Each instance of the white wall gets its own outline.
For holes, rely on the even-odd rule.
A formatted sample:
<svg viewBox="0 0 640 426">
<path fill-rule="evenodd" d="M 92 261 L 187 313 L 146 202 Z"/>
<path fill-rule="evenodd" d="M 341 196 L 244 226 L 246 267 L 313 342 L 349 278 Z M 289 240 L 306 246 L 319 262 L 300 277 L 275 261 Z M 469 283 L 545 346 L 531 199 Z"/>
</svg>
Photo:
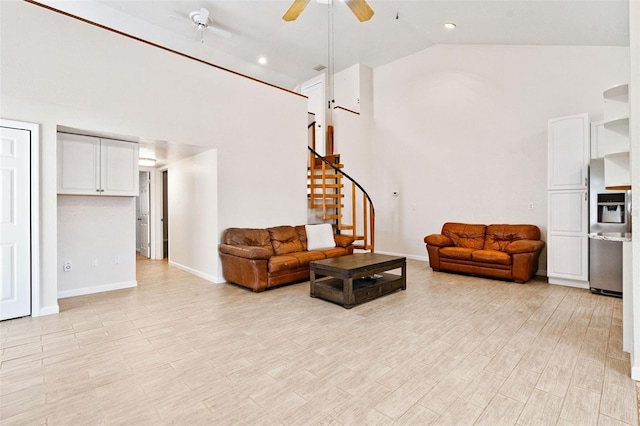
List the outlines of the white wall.
<svg viewBox="0 0 640 426">
<path fill-rule="evenodd" d="M 631 158 L 631 173 L 633 193 L 632 198 L 634 208 L 632 214 L 632 224 L 634 237 L 632 243 L 633 270 L 632 275 L 633 280 L 632 311 L 631 316 L 633 320 L 633 347 L 631 355 L 631 377 L 635 380 L 640 381 L 640 237 L 640 190 L 640 143 L 640 2 L 630 0 L 629 4 L 630 10 L 630 72 L 631 78 L 629 82 L 630 124 Z"/>
<path fill-rule="evenodd" d="M 58 252 L 60 267 L 57 268 L 58 288 L 58 297 L 61 298 L 136 286 L 135 255 L 135 228 L 136 222 L 135 197 L 85 196 L 69 196 L 59 195 L 58 200 Z M 72 271 L 65 272 L 60 265 L 69 259 L 72 263 Z M 92 266 L 92 258 L 97 260 L 97 266 Z"/>
<path fill-rule="evenodd" d="M 437 45 L 374 70 L 374 157 L 373 161 L 375 184 L 372 195 L 376 204 L 377 251 L 400 253 L 427 259 L 423 236 L 440 231 L 444 221 L 479 223 L 529 223 L 538 225 L 546 233 L 547 122 L 549 118 L 584 112 L 590 113 L 592 121 L 602 119 L 603 109 L 602 90 L 628 80 L 629 49 L 624 47 L 577 47 Z M 546 256 L 543 252 L 541 270 L 546 270 Z M 396 189 L 400 192 L 399 198 L 391 195 Z M 534 211 L 528 210 L 529 202 L 534 204 Z"/>
<path fill-rule="evenodd" d="M 8 0 L 0 2 L 0 84 L 3 118 L 39 123 L 42 129 L 41 158 L 41 226 L 40 305 L 46 313 L 57 310 L 57 272 L 61 265 L 57 255 L 56 132 L 58 125 L 218 149 L 218 235 L 225 227 L 293 223 L 304 223 L 306 216 L 306 142 L 307 102 L 306 98 L 181 57 L 25 2 Z"/>
<path fill-rule="evenodd" d="M 335 102 L 334 106 L 342 107 L 356 112 L 360 112 L 360 104 L 359 100 L 360 96 L 360 72 L 361 64 L 356 64 L 340 72 L 336 73 L 333 80 L 334 82 L 334 98 Z"/>
<path fill-rule="evenodd" d="M 217 164 L 217 150 L 212 150 L 171 164 L 168 168 L 168 190 L 169 240 L 170 244 L 169 257 L 170 264 L 181 268 L 211 281 L 217 281 L 217 277 L 223 275 L 218 272 L 217 248 L 219 241 L 218 231 Z"/>
</svg>

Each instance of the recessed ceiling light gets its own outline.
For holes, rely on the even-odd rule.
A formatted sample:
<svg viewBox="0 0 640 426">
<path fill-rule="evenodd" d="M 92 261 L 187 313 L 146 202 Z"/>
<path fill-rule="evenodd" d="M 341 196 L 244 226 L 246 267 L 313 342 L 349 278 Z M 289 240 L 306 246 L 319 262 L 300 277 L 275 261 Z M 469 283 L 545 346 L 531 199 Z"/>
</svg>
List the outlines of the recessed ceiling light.
<svg viewBox="0 0 640 426">
<path fill-rule="evenodd" d="M 447 29 L 452 29 L 456 28 L 456 24 L 452 22 L 448 22 L 444 24 L 444 27 Z"/>
<path fill-rule="evenodd" d="M 259 56 L 258 61 L 261 65 L 265 65 L 267 64 L 267 60 L 266 57 L 260 57 Z"/>
</svg>

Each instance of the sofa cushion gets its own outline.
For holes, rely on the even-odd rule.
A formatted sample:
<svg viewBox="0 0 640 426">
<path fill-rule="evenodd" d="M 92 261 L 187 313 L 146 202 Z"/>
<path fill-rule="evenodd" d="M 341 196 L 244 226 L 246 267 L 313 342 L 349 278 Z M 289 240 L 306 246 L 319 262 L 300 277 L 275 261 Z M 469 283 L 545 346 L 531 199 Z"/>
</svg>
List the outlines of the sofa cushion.
<svg viewBox="0 0 640 426">
<path fill-rule="evenodd" d="M 448 258 L 462 260 L 472 260 L 472 254 L 475 250 L 475 249 L 463 247 L 445 247 L 440 249 L 440 258 Z"/>
<path fill-rule="evenodd" d="M 520 240 L 540 240 L 540 231 L 538 227 L 534 225 L 514 225 L 497 224 L 487 226 L 485 242 L 483 248 L 486 250 L 497 250 L 507 252 L 507 248 L 512 242 Z"/>
<path fill-rule="evenodd" d="M 293 256 L 297 258 L 299 262 L 299 266 L 308 266 L 311 261 L 322 260 L 327 257 L 320 251 L 303 251 L 301 252 L 297 252 L 288 254 L 288 256 Z"/>
<path fill-rule="evenodd" d="M 299 239 L 302 245 L 302 251 L 306 251 L 307 249 L 307 240 L 305 226 L 307 225 L 299 225 L 295 226 L 295 229 L 298 234 Z"/>
<path fill-rule="evenodd" d="M 268 269 L 269 273 L 274 273 L 296 269 L 300 264 L 299 259 L 292 255 L 286 254 L 284 255 L 276 255 L 271 257 L 268 261 Z"/>
<path fill-rule="evenodd" d="M 271 244 L 267 247 L 257 246 L 235 245 L 225 244 L 221 244 L 219 247 L 220 254 L 221 253 L 248 259 L 268 259 L 274 254 Z"/>
<path fill-rule="evenodd" d="M 444 224 L 441 233 L 451 239 L 455 246 L 476 249 L 482 249 L 485 243 L 485 237 L 486 225 L 476 224 L 453 223 L 449 222 Z"/>
<path fill-rule="evenodd" d="M 303 251 L 303 248 L 297 230 L 292 226 L 279 226 L 275 227 L 267 228 L 268 233 L 269 231 L 272 246 L 276 255 L 279 255 Z"/>
<path fill-rule="evenodd" d="M 511 256 L 508 254 L 501 251 L 493 250 L 474 250 L 471 256 L 471 260 L 478 262 L 490 263 L 494 264 L 507 265 L 505 266 L 511 265 Z"/>
<path fill-rule="evenodd" d="M 311 251 L 312 250 L 333 248 L 336 246 L 333 233 L 333 229 L 330 223 L 324 223 L 326 224 L 309 225 L 305 225 L 307 244 L 307 250 Z"/>
<path fill-rule="evenodd" d="M 335 247 L 335 248 L 319 250 L 326 258 L 333 258 L 348 255 L 349 253 L 348 249 L 347 249 L 343 247 Z"/>
<path fill-rule="evenodd" d="M 228 228 L 223 233 L 222 240 L 222 244 L 248 246 L 254 246 L 271 247 L 271 240 L 269 232 L 264 229 L 240 228 Z"/>
</svg>

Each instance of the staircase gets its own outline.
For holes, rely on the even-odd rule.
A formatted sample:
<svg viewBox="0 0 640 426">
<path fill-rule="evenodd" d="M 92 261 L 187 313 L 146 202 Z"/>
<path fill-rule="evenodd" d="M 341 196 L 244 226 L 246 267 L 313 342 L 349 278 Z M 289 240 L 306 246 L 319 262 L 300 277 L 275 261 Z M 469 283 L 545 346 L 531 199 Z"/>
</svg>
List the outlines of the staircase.
<svg viewBox="0 0 640 426">
<path fill-rule="evenodd" d="M 323 157 L 318 154 L 313 148 L 309 147 L 308 180 L 308 192 L 309 207 L 315 214 L 317 220 L 332 223 L 338 233 L 354 236 L 354 249 L 374 252 L 375 213 L 370 197 L 360 185 L 342 170 L 343 166 L 340 162 L 340 154 L 334 154 Z M 345 178 L 347 182 L 345 186 Z"/>
</svg>

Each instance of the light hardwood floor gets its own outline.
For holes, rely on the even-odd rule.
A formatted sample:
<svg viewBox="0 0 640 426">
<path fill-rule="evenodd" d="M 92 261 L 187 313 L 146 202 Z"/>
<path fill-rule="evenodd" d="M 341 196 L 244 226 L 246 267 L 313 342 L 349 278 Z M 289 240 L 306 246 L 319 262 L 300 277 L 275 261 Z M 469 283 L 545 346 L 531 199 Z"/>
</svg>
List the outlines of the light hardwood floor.
<svg viewBox="0 0 640 426">
<path fill-rule="evenodd" d="M 180 424 L 243 425 L 363 424 L 538 425 L 636 425 L 638 421 L 636 385 L 629 377 L 629 355 L 621 351 L 621 299 L 592 295 L 589 291 L 549 285 L 538 279 L 524 285 L 430 271 L 424 262 L 408 261 L 408 289 L 347 310 L 337 305 L 309 297 L 309 282 L 274 289 L 258 294 L 230 284 L 212 284 L 159 261 L 138 260 L 138 288 L 60 300 L 60 315 L 0 322 L 2 356 L 0 370 L 0 422 L 4 425 Z"/>
</svg>

